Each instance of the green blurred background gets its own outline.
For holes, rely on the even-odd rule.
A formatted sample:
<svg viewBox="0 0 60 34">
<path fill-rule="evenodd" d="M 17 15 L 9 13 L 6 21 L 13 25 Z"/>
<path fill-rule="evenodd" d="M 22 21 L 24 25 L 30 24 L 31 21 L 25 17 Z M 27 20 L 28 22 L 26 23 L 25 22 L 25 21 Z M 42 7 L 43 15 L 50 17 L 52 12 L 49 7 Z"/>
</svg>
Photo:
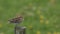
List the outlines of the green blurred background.
<svg viewBox="0 0 60 34">
<path fill-rule="evenodd" d="M 8 19 L 15 17 L 18 15 L 23 15 L 24 16 L 24 20 L 22 24 L 20 25 L 22 26 L 26 26 L 27 27 L 26 34 L 60 34 L 60 0 L 0 0 L 0 34 L 14 34 L 14 24 L 10 24 L 8 23 Z"/>
</svg>

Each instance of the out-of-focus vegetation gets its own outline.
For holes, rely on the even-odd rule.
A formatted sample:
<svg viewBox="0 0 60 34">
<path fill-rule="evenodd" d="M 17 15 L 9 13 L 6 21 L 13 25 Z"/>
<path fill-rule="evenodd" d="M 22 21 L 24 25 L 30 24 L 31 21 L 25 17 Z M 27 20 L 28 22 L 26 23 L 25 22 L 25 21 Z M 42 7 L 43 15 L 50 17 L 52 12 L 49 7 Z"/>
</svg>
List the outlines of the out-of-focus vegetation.
<svg viewBox="0 0 60 34">
<path fill-rule="evenodd" d="M 14 34 L 14 24 L 10 24 L 8 23 L 8 19 L 12 18 L 18 15 L 23 15 L 24 17 L 24 19 L 23 24 L 20 25 L 28 27 L 27 28 L 26 34 L 60 34 L 60 0 L 0 0 L 0 34 Z"/>
</svg>

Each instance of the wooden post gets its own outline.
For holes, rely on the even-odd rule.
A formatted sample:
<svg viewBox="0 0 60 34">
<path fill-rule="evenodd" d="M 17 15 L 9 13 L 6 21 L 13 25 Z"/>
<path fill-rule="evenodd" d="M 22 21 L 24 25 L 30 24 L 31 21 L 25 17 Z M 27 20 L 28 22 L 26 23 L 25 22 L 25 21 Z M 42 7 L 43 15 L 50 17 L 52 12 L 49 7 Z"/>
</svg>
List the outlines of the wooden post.
<svg viewBox="0 0 60 34">
<path fill-rule="evenodd" d="M 16 26 L 15 29 L 15 34 L 26 34 L 26 27 L 20 27 Z"/>
</svg>

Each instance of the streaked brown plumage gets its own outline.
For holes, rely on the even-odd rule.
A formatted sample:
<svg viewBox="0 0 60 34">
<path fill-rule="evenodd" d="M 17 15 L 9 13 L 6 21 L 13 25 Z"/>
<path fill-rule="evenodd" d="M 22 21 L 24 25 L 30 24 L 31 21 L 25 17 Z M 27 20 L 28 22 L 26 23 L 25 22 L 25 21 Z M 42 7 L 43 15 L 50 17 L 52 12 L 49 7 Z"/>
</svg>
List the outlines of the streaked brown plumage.
<svg viewBox="0 0 60 34">
<path fill-rule="evenodd" d="M 12 23 L 21 23 L 23 21 L 23 17 L 21 16 L 14 18 L 10 20 L 8 20 Z"/>
</svg>

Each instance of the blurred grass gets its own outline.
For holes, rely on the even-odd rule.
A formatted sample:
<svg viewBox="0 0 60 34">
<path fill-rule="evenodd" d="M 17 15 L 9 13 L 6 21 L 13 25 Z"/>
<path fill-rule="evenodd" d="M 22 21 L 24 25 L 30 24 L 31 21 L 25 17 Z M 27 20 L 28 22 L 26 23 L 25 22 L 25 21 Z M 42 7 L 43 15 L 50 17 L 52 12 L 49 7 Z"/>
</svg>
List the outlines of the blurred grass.
<svg viewBox="0 0 60 34">
<path fill-rule="evenodd" d="M 46 33 L 51 34 L 49 33 L 54 34 L 55 34 L 59 33 L 60 34 L 60 4 L 60 0 L 0 0 L 0 34 L 4 34 L 2 33 L 7 34 L 14 34 L 14 25 L 12 24 L 8 24 L 8 19 L 12 18 L 19 14 L 19 15 L 22 14 L 24 15 L 25 19 L 24 17 L 25 21 L 24 19 L 22 26 L 26 26 L 27 28 L 27 32 L 25 33 L 30 34 L 41 34 L 39 33 L 44 34 L 48 34 Z M 31 28 L 33 28 L 33 30 L 28 30 Z M 23 12 L 24 12 L 25 13 L 23 13 Z M 58 33 L 56 33 L 56 32 L 57 32 Z"/>
</svg>

